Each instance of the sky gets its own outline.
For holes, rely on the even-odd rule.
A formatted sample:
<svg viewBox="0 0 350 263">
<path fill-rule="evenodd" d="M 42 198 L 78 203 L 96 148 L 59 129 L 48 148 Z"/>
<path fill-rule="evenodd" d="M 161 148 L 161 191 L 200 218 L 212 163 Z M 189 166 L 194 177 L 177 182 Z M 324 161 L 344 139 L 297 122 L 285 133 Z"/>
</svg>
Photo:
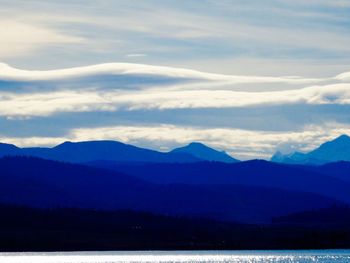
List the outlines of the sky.
<svg viewBox="0 0 350 263">
<path fill-rule="evenodd" d="M 194 141 L 199 141 L 226 152 L 242 160 L 256 158 L 269 159 L 276 150 L 286 153 L 311 150 L 326 141 L 345 133 L 350 134 L 350 0 L 245 0 L 187 0 L 179 1 L 157 0 L 102 0 L 98 1 L 84 0 L 41 1 L 37 0 L 0 0 L 0 142 L 11 143 L 24 147 L 35 146 L 53 146 L 64 141 L 103 140 L 116 140 L 161 151 L 167 151 Z"/>
</svg>

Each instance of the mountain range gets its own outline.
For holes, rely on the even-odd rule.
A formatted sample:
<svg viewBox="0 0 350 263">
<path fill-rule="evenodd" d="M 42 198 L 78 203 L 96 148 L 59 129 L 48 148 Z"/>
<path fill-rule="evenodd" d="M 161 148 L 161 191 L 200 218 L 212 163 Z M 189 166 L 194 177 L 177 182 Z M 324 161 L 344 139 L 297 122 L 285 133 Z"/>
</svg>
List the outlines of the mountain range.
<svg viewBox="0 0 350 263">
<path fill-rule="evenodd" d="M 260 160 L 252 160 L 235 163 L 205 162 L 187 163 L 161 163 L 157 164 L 145 163 L 136 165 L 132 163 L 120 163 L 104 161 L 98 161 L 89 163 L 86 165 L 101 169 L 106 169 L 125 174 L 131 175 L 142 180 L 146 180 L 153 183 L 166 185 L 173 184 L 181 184 L 198 186 L 201 185 L 234 185 L 275 188 L 291 191 L 312 193 L 327 196 L 345 202 L 350 203 L 350 196 L 349 192 L 350 182 L 350 163 L 335 163 L 324 166 L 286 165 Z"/>
<path fill-rule="evenodd" d="M 99 160 L 103 160 L 123 162 L 177 163 L 196 162 L 205 160 L 206 161 L 236 162 L 238 161 L 227 154 L 223 152 L 219 152 L 200 143 L 192 143 L 187 146 L 181 148 L 175 149 L 170 152 L 160 152 L 153 150 L 137 147 L 132 145 L 114 141 L 87 141 L 83 142 L 65 142 L 52 148 L 30 147 L 32 148 L 20 148 L 11 144 L 0 144 L 0 156 L 29 156 L 38 157 L 46 159 L 60 161 L 76 163 L 81 163 Z"/>
<path fill-rule="evenodd" d="M 32 156 L 52 160 L 76 163 L 86 163 L 101 160 L 105 161 L 124 162 L 155 163 L 191 163 L 203 161 L 209 161 L 229 163 L 236 163 L 240 161 L 225 152 L 216 150 L 198 142 L 193 142 L 185 146 L 174 149 L 168 152 L 161 152 L 115 141 L 94 141 L 72 142 L 68 141 L 51 148 L 37 147 L 21 148 L 11 144 L 0 143 L 0 157 L 7 156 Z M 279 163 L 292 164 L 319 165 L 333 162 L 346 161 L 350 161 L 350 137 L 347 135 L 342 135 L 333 140 L 323 143 L 317 148 L 307 153 L 297 152 L 288 154 L 284 154 L 277 152 L 272 156 L 271 161 Z"/>
<path fill-rule="evenodd" d="M 274 157 L 273 162 L 262 160 L 239 161 L 224 152 L 216 150 L 197 142 L 178 148 L 166 153 L 142 148 L 114 141 L 66 142 L 52 148 L 22 148 L 9 144 L 0 144 L 0 203 L 22 205 L 38 208 L 54 208 L 58 207 L 115 211 L 125 209 L 169 216 L 204 218 L 222 221 L 250 223 L 268 223 L 274 218 L 310 210 L 327 208 L 333 205 L 350 205 L 350 164 L 347 160 L 349 137 L 344 135 L 321 146 L 308 154 L 298 154 L 305 157 L 304 162 L 288 161 Z M 339 159 L 343 161 L 329 163 Z M 314 163 L 309 160 L 319 160 Z"/>
<path fill-rule="evenodd" d="M 248 181 L 259 176 L 258 172 L 254 175 L 247 174 L 247 180 L 243 181 L 244 173 L 235 181 L 238 170 L 234 167 L 228 167 L 232 174 L 228 171 L 226 175 L 234 177 L 225 183 L 215 182 L 217 174 L 206 175 L 206 184 L 200 181 L 196 184 L 184 181 L 171 183 L 152 182 L 153 170 L 147 171 L 149 178 L 141 178 L 132 174 L 78 164 L 65 163 L 31 157 L 2 157 L 0 161 L 0 204 L 12 204 L 38 208 L 69 208 L 92 209 L 109 211 L 124 210 L 130 210 L 155 213 L 163 215 L 213 219 L 221 221 L 253 223 L 266 223 L 271 222 L 272 218 L 292 213 L 315 209 L 325 208 L 336 204 L 340 205 L 350 203 L 349 184 L 324 175 L 312 173 L 308 177 L 306 173 L 293 180 L 291 174 L 287 180 L 281 179 L 275 183 L 270 181 L 277 178 L 277 172 L 272 178 L 264 173 L 260 174 L 260 182 L 251 185 Z M 212 162 L 204 162 L 205 166 L 194 176 L 202 177 L 200 172 L 207 169 L 215 170 L 220 163 Z M 262 168 L 259 162 L 255 168 L 247 168 L 246 173 L 250 169 L 258 171 Z M 283 169 L 284 165 L 272 164 L 277 168 Z M 301 185 L 309 185 L 309 190 Z M 248 163 L 247 166 L 255 166 Z"/>
</svg>

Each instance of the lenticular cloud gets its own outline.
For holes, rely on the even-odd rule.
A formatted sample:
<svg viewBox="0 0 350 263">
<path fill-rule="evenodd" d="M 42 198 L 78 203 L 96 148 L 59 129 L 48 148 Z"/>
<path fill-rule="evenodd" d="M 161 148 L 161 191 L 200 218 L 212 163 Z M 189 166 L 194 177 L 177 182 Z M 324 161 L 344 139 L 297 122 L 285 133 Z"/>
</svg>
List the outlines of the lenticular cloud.
<svg viewBox="0 0 350 263">
<path fill-rule="evenodd" d="M 214 74 L 185 69 L 122 63 L 111 63 L 84 67 L 45 71 L 30 71 L 16 69 L 4 64 L 0 65 L 0 116 L 5 116 L 9 118 L 24 117 L 47 116 L 62 112 L 82 112 L 131 110 L 157 110 L 207 108 L 229 108 L 259 106 L 305 104 L 315 105 L 330 104 L 343 105 L 350 104 L 350 84 L 348 80 L 349 73 L 345 73 L 329 79 L 312 79 L 292 77 L 281 77 L 237 76 Z M 261 90 L 252 92 L 244 89 L 245 84 L 263 85 Z M 280 85 L 281 90 L 267 91 L 263 88 L 267 83 Z M 237 83 L 241 85 L 239 92 L 234 88 Z"/>
</svg>

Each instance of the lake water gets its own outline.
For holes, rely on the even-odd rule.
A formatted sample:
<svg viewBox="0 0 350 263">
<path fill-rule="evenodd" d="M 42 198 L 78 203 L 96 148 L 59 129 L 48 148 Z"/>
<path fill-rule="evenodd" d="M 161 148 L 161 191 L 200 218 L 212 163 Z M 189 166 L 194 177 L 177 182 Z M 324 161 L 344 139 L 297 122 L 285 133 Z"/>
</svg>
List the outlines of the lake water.
<svg viewBox="0 0 350 263">
<path fill-rule="evenodd" d="M 245 263 L 270 262 L 280 262 L 284 263 L 295 262 L 301 263 L 306 262 L 324 262 L 328 263 L 339 262 L 350 262 L 350 250 L 311 250 L 289 251 L 284 251 L 190 251 L 160 252 L 156 251 L 144 252 L 83 252 L 61 253 L 0 253 L 0 262 L 13 263 L 114 263 L 121 262 L 125 263 L 134 262 L 170 262 L 177 262 L 194 263 L 201 262 L 205 263 L 222 262 L 241 262 Z"/>
</svg>

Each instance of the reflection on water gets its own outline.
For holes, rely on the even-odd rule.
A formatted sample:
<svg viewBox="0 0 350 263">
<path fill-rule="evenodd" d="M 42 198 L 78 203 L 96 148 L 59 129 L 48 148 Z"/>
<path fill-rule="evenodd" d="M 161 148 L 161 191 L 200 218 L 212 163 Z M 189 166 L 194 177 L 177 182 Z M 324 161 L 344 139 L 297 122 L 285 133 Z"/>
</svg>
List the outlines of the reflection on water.
<svg viewBox="0 0 350 263">
<path fill-rule="evenodd" d="M 323 262 L 327 263 L 340 262 L 350 262 L 350 250 L 306 250 L 304 251 L 214 251 L 196 251 L 160 252 L 156 251 L 148 252 L 84 252 L 62 253 L 0 253 L 0 262 L 13 263 L 112 263 L 123 262 L 127 263 L 132 262 L 170 262 L 181 262 L 196 263 L 201 262 L 205 263 L 220 262 L 245 262 L 249 263 L 272 262 L 280 262 L 284 263 L 291 262 L 296 262 L 300 263 L 307 262 Z"/>
</svg>

